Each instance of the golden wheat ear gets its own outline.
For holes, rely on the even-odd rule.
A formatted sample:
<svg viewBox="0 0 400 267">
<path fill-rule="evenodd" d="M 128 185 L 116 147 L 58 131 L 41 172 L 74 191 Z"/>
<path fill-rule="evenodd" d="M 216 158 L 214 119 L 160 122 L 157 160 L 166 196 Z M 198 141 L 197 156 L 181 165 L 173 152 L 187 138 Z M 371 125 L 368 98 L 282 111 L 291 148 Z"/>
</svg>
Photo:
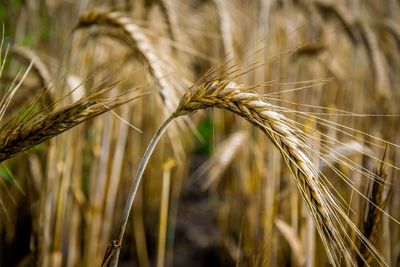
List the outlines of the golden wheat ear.
<svg viewBox="0 0 400 267">
<path fill-rule="evenodd" d="M 84 122 L 116 107 L 141 96 L 139 93 L 130 95 L 126 93 L 120 96 L 109 98 L 100 98 L 98 92 L 88 97 L 82 99 L 62 108 L 51 111 L 32 114 L 24 123 L 18 123 L 19 118 L 12 118 L 0 131 L 0 162 L 4 161 L 17 155 L 27 150 Z"/>
<path fill-rule="evenodd" d="M 108 27 L 119 30 L 120 32 L 113 35 L 113 37 L 120 39 L 139 55 L 140 60 L 149 67 L 149 71 L 151 76 L 158 88 L 159 95 L 166 108 L 167 113 L 172 112 L 175 108 L 178 102 L 178 98 L 174 89 L 166 79 L 168 72 L 163 57 L 159 56 L 149 38 L 145 33 L 142 28 L 137 25 L 127 16 L 120 12 L 112 12 L 105 10 L 94 9 L 86 12 L 80 16 L 80 19 L 76 29 L 79 29 L 92 26 L 97 26 Z"/>
<path fill-rule="evenodd" d="M 304 142 L 298 137 L 302 135 L 300 130 L 294 127 L 290 120 L 278 112 L 276 107 L 268 102 L 256 93 L 247 92 L 246 88 L 228 80 L 216 80 L 191 88 L 182 98 L 180 104 L 174 116 L 179 116 L 210 107 L 216 107 L 228 110 L 244 118 L 264 132 L 274 144 L 280 152 L 286 163 L 292 173 L 298 188 L 312 215 L 315 223 L 325 246 L 331 264 L 338 266 L 341 257 L 345 258 L 349 262 L 355 262 L 342 236 L 342 230 L 335 211 L 334 198 L 320 180 L 318 170 L 309 158 L 310 150 Z"/>
<path fill-rule="evenodd" d="M 346 265 L 355 266 L 356 262 L 348 242 L 349 238 L 340 220 L 340 215 L 345 221 L 350 222 L 346 215 L 340 208 L 331 192 L 322 181 L 318 169 L 310 159 L 312 155 L 311 148 L 300 138 L 305 134 L 294 126 L 293 122 L 277 111 L 278 107 L 273 105 L 256 93 L 251 92 L 245 87 L 228 80 L 212 80 L 190 88 L 183 96 L 177 109 L 160 127 L 148 146 L 145 152 L 134 179 L 123 214 L 116 244 L 121 245 L 124 233 L 133 201 L 148 161 L 157 143 L 171 122 L 176 118 L 205 108 L 216 107 L 230 111 L 244 118 L 264 132 L 278 149 L 292 174 L 295 182 L 313 218 L 326 250 L 330 263 L 334 266 L 341 266 L 344 261 Z M 117 246 L 112 261 L 117 263 L 120 247 Z M 371 248 L 370 244 L 367 240 L 368 248 Z"/>
</svg>

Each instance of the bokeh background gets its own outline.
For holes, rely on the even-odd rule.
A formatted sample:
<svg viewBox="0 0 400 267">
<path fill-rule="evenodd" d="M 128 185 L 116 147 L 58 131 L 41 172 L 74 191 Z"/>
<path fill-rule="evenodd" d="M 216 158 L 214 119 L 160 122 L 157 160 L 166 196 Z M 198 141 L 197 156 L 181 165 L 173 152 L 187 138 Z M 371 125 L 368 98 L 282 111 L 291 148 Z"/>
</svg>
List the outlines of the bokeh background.
<svg viewBox="0 0 400 267">
<path fill-rule="evenodd" d="M 69 105 L 84 95 L 92 94 L 97 88 L 112 87 L 105 94 L 109 98 L 136 88 L 145 95 L 84 123 L 0 164 L 0 266 L 100 266 L 108 243 L 115 238 L 125 201 L 138 164 L 151 137 L 177 104 L 180 96 L 210 69 L 218 76 L 251 86 L 272 103 L 288 109 L 286 115 L 299 122 L 298 126 L 321 145 L 314 147 L 321 159 L 314 159 L 315 163 L 328 178 L 335 195 L 340 195 L 350 218 L 361 230 L 374 182 L 364 170 L 372 171 L 387 150 L 385 158 L 387 183 L 380 184 L 386 213 L 378 212 L 380 230 L 374 243 L 389 266 L 400 266 L 400 229 L 395 220 L 400 220 L 400 186 L 395 165 L 400 167 L 399 138 L 400 55 L 400 2 L 395 0 L 380 1 L 340 0 L 113 0 L 106 1 L 84 0 L 0 0 L 0 17 L 4 32 L 2 56 L 6 59 L 0 82 L 1 94 L 5 95 L 15 80 L 22 83 L 0 122 L 3 128 L 8 120 L 30 112 L 33 101 L 35 111 L 48 112 L 47 94 L 61 105 Z M 242 119 L 225 111 L 210 109 L 177 121 L 162 139 L 150 161 L 136 197 L 121 251 L 120 266 L 329 266 L 328 260 L 312 219 L 280 154 L 263 133 Z M 94 10 L 116 17 L 126 15 L 125 25 L 114 24 L 106 19 L 89 15 Z M 23 81 L 20 74 L 31 62 L 33 66 Z M 339 169 L 349 182 L 334 172 Z M 355 239 L 354 231 L 349 227 L 349 235 Z M 323 166 L 326 160 L 336 167 Z M 377 116 L 363 116 L 359 114 L 381 114 Z M 336 110 L 349 111 L 346 116 Z"/>
</svg>

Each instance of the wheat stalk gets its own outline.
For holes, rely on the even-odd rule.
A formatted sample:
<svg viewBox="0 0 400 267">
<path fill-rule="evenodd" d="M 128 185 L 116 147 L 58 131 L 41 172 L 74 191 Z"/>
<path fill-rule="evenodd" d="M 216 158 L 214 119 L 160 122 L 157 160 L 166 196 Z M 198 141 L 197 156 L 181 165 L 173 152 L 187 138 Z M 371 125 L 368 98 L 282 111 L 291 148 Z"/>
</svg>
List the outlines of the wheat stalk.
<svg viewBox="0 0 400 267">
<path fill-rule="evenodd" d="M 134 198 L 146 165 L 157 143 L 171 122 L 176 118 L 209 107 L 215 107 L 228 110 L 244 118 L 264 132 L 274 144 L 284 158 L 307 205 L 310 210 L 327 252 L 331 265 L 339 266 L 343 257 L 349 265 L 356 265 L 343 236 L 343 227 L 338 218 L 336 210 L 339 208 L 330 192 L 320 180 L 317 168 L 309 158 L 310 149 L 300 138 L 302 132 L 293 126 L 291 121 L 277 111 L 277 107 L 271 104 L 256 93 L 250 92 L 246 88 L 228 80 L 213 80 L 191 88 L 183 96 L 177 109 L 160 127 L 148 146 L 139 166 L 123 213 L 123 217 L 117 239 L 113 243 L 116 250 L 111 254 L 115 255 L 107 260 L 105 264 L 112 262 L 117 265 L 120 247 Z"/>
<path fill-rule="evenodd" d="M 238 131 L 225 140 L 220 146 L 216 147 L 215 151 L 212 156 L 197 169 L 193 172 L 189 178 L 194 177 L 194 179 L 198 178 L 202 178 L 204 174 L 208 173 L 207 178 L 203 183 L 202 181 L 201 187 L 203 190 L 207 190 L 211 188 L 216 188 L 219 183 L 221 178 L 225 171 L 232 162 L 240 149 L 246 142 L 247 136 L 246 132 L 242 131 Z"/>
<path fill-rule="evenodd" d="M 385 19 L 382 23 L 381 21 L 381 26 L 389 33 L 392 35 L 395 40 L 397 44 L 397 47 L 400 48 L 400 25 L 396 22 L 393 20 L 389 19 Z"/>
<path fill-rule="evenodd" d="M 295 230 L 287 223 L 284 220 L 280 219 L 275 219 L 274 223 L 276 227 L 286 240 L 290 246 L 293 253 L 294 265 L 297 267 L 302 267 L 306 266 L 306 261 L 307 259 L 301 242 L 299 237 L 297 235 Z"/>
<path fill-rule="evenodd" d="M 361 230 L 366 239 L 372 244 L 376 244 L 382 232 L 383 220 L 383 210 L 386 208 L 391 190 L 390 181 L 388 181 L 388 175 L 384 163 L 386 152 L 385 152 L 383 158 L 379 167 L 374 169 L 371 181 L 372 185 L 369 194 L 369 201 L 366 203 L 364 208 L 365 212 L 361 222 Z M 359 242 L 358 247 L 360 254 L 357 258 L 357 262 L 358 266 L 370 265 L 374 258 L 374 257 L 364 242 Z"/>
<path fill-rule="evenodd" d="M 48 67 L 41 59 L 36 53 L 36 52 L 26 47 L 20 46 L 16 44 L 13 44 L 10 50 L 11 54 L 20 59 L 27 62 L 32 62 L 32 69 L 33 71 L 39 79 L 41 84 L 45 90 L 45 100 L 47 105 L 51 105 L 54 100 L 53 92 L 54 84 Z"/>
<path fill-rule="evenodd" d="M 370 61 L 371 62 L 374 78 L 375 90 L 377 90 L 378 96 L 387 99 L 391 96 L 391 88 L 390 81 L 388 75 L 387 68 L 388 64 L 385 57 L 381 51 L 378 42 L 378 38 L 373 30 L 367 25 L 361 21 L 358 21 L 356 24 L 359 30 Z"/>
<path fill-rule="evenodd" d="M 359 41 L 359 34 L 357 30 L 355 25 L 356 19 L 345 7 L 337 2 L 327 1 L 322 0 L 318 0 L 313 3 L 319 11 L 325 16 L 329 16 L 337 19 L 342 25 L 344 30 L 347 34 L 353 44 L 356 45 Z"/>
</svg>

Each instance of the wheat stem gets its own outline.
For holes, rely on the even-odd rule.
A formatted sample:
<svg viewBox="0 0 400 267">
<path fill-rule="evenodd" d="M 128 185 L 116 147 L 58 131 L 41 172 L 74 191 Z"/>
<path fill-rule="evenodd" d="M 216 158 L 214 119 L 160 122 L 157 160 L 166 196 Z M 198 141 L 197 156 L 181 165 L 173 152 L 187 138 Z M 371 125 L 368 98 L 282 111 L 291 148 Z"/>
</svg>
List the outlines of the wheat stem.
<svg viewBox="0 0 400 267">
<path fill-rule="evenodd" d="M 112 242 L 104 257 L 102 266 L 108 266 L 117 267 L 118 261 L 121 245 L 125 231 L 131 209 L 132 209 L 134 199 L 138 188 L 145 169 L 150 158 L 158 142 L 166 130 L 169 125 L 174 119 L 175 115 L 173 114 L 162 124 L 150 142 L 145 152 L 137 170 L 137 172 L 130 189 L 124 210 L 117 237 L 117 239 Z"/>
</svg>

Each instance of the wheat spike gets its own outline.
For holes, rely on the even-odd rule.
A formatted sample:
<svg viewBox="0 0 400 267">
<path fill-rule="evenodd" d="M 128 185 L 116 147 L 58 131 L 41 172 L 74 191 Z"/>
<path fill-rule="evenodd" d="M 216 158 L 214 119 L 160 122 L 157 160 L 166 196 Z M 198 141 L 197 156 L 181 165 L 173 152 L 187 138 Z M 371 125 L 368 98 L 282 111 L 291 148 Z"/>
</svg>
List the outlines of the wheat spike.
<svg viewBox="0 0 400 267">
<path fill-rule="evenodd" d="M 169 114 L 174 111 L 179 101 L 177 94 L 179 90 L 180 86 L 175 80 L 174 83 L 167 79 L 168 74 L 167 70 L 176 63 L 165 55 L 160 56 L 156 51 L 150 40 L 141 27 L 137 26 L 129 17 L 120 12 L 110 12 L 106 10 L 100 10 L 96 9 L 87 12 L 81 16 L 77 28 L 87 27 L 93 25 L 105 26 L 114 29 L 120 30 L 122 34 L 116 33 L 112 33 L 112 36 L 125 43 L 136 52 L 143 63 L 148 65 L 150 74 L 155 83 L 158 90 L 158 94 L 163 102 L 162 108 L 164 109 L 165 114 Z M 183 157 L 183 150 L 182 146 L 177 144 L 174 148 L 175 154 L 179 157 Z M 177 139 L 177 129 L 173 129 L 168 133 L 171 139 Z M 182 123 L 178 127 L 186 130 L 186 125 Z M 166 64 L 168 61 L 168 67 Z"/>
<path fill-rule="evenodd" d="M 9 127 L 3 127 L 0 132 L 0 162 L 15 156 L 39 144 L 72 128 L 81 123 L 101 114 L 134 98 L 126 99 L 120 97 L 105 99 L 97 99 L 88 97 L 63 108 L 43 114 L 39 112 L 33 116 L 25 123 L 16 123 L 12 121 L 8 122 Z"/>
<path fill-rule="evenodd" d="M 330 263 L 334 266 L 341 266 L 345 265 L 356 266 L 356 261 L 351 250 L 355 248 L 358 254 L 360 254 L 353 243 L 347 245 L 347 241 L 351 242 L 345 228 L 341 222 L 339 216 L 349 224 L 370 251 L 372 255 L 384 263 L 379 254 L 371 244 L 354 225 L 336 201 L 334 196 L 322 180 L 317 168 L 310 159 L 311 149 L 303 140 L 305 133 L 293 126 L 297 124 L 278 112 L 279 108 L 271 104 L 257 93 L 249 92 L 250 88 L 239 85 L 232 81 L 220 79 L 213 79 L 193 86 L 183 95 L 177 109 L 160 127 L 150 142 L 138 167 L 124 210 L 116 243 L 121 245 L 135 196 L 145 169 L 157 143 L 165 132 L 169 124 L 178 117 L 187 115 L 201 109 L 216 107 L 230 111 L 242 117 L 263 131 L 273 143 L 281 154 L 293 176 L 297 186 L 307 206 L 311 213 L 326 250 Z M 112 259 L 114 267 L 118 261 L 120 247 L 116 247 Z"/>
<path fill-rule="evenodd" d="M 77 28 L 81 28 L 96 25 L 105 26 L 120 29 L 122 34 L 121 39 L 129 44 L 129 46 L 135 50 L 139 55 L 143 62 L 149 66 L 149 71 L 159 90 L 159 94 L 167 109 L 170 112 L 174 110 L 178 102 L 178 98 L 172 87 L 166 79 L 167 72 L 163 62 L 157 54 L 155 49 L 147 36 L 139 26 L 132 22 L 132 20 L 121 12 L 111 12 L 104 10 L 99 10 L 91 10 L 81 15 Z"/>
<path fill-rule="evenodd" d="M 174 115 L 179 116 L 201 109 L 212 107 L 216 107 L 228 110 L 244 118 L 259 128 L 270 138 L 282 155 L 294 177 L 297 185 L 313 216 L 314 220 L 323 240 L 331 263 L 336 266 L 340 263 L 340 257 L 345 257 L 350 263 L 355 264 L 350 252 L 341 235 L 340 223 L 336 217 L 335 206 L 333 197 L 324 186 L 321 182 L 316 168 L 309 158 L 307 145 L 298 138 L 301 134 L 299 129 L 293 127 L 289 119 L 279 113 L 275 107 L 256 93 L 249 92 L 245 92 L 245 88 L 231 81 L 223 80 L 218 80 L 207 82 L 199 86 L 192 87 L 182 98 L 178 108 Z"/>
</svg>

